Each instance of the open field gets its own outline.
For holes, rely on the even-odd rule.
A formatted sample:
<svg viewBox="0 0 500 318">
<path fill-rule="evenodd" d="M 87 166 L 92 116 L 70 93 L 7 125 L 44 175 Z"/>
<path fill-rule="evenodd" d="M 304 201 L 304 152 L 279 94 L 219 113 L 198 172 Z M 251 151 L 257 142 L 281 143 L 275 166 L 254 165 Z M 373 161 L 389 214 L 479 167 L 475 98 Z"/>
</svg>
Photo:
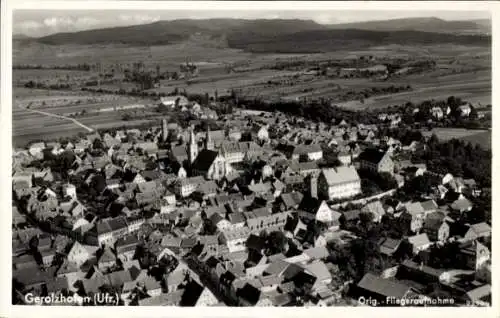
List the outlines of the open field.
<svg viewBox="0 0 500 318">
<path fill-rule="evenodd" d="M 482 147 L 486 149 L 491 149 L 491 130 L 470 130 L 458 128 L 435 128 L 430 131 L 424 131 L 421 133 L 425 136 L 429 136 L 435 134 L 441 140 L 449 140 L 454 138 L 459 139 L 470 142 L 474 144 L 478 144 Z"/>
<path fill-rule="evenodd" d="M 339 103 L 336 105 L 355 110 L 383 108 L 390 106 L 403 104 L 407 102 L 417 103 L 422 101 L 434 99 L 434 100 L 445 99 L 452 95 L 459 97 L 475 105 L 484 105 L 491 104 L 491 81 L 472 77 L 468 79 L 464 79 L 460 82 L 454 81 L 450 81 L 451 83 L 444 81 L 435 81 L 432 85 L 432 78 L 425 84 L 420 86 L 417 84 L 413 91 L 369 98 L 365 99 L 363 104 L 359 101 L 350 101 L 343 103 Z"/>
<path fill-rule="evenodd" d="M 77 79 L 86 79 L 91 77 L 95 75 L 90 72 L 76 70 L 42 69 L 15 69 L 13 73 L 13 83 L 17 84 L 21 84 L 25 83 L 29 81 L 48 82 L 64 82 L 71 81 Z"/>
<path fill-rule="evenodd" d="M 15 110 L 13 113 L 13 125 L 12 129 L 13 141 L 14 146 L 21 147 L 34 140 L 49 140 L 58 139 L 62 137 L 72 137 L 79 133 L 88 133 L 87 130 L 67 120 L 46 116 L 41 114 L 31 113 L 25 110 Z M 152 121 L 147 119 L 141 120 L 122 121 L 120 113 L 114 112 L 109 113 L 83 117 L 78 119 L 79 122 L 94 129 L 100 129 L 116 127 L 121 127 L 134 126 Z"/>
<path fill-rule="evenodd" d="M 244 96 L 277 97 L 295 99 L 305 97 L 338 99 L 346 95 L 375 87 L 381 89 L 411 85 L 412 90 L 388 95 L 382 95 L 366 98 L 362 104 L 359 100 L 334 103 L 355 110 L 362 110 L 368 108 L 379 108 L 411 102 L 417 103 L 429 99 L 442 99 L 454 94 L 474 104 L 491 104 L 491 50 L 484 47 L 457 45 L 389 45 L 353 50 L 338 50 L 321 53 L 303 54 L 251 53 L 221 45 L 191 41 L 183 44 L 165 45 L 147 47 L 141 46 L 132 47 L 120 44 L 92 45 L 62 45 L 56 46 L 34 43 L 14 47 L 13 64 L 63 65 L 99 62 L 109 67 L 117 66 L 132 69 L 134 63 L 143 62 L 147 69 L 154 70 L 157 64 L 162 71 L 179 71 L 179 65 L 188 61 L 197 65 L 199 69 L 199 76 L 188 80 L 162 80 L 159 87 L 150 91 L 172 93 L 176 88 L 191 94 L 228 94 L 232 88 Z M 76 118 L 84 124 L 94 128 L 129 125 L 135 124 L 121 120 L 121 112 L 112 112 L 94 115 L 92 111 L 115 106 L 133 104 L 152 104 L 151 100 L 139 100 L 119 96 L 78 91 L 53 91 L 21 88 L 15 87 L 13 97 L 15 105 L 32 103 L 32 108 L 52 113 L 66 115 L 87 111 L 88 115 Z M 402 75 L 383 81 L 370 78 L 331 78 L 309 72 L 309 68 L 331 61 L 357 61 L 361 56 L 373 56 L 381 63 L 388 63 L 397 58 L 409 61 L 427 59 L 435 61 L 438 67 L 420 74 Z M 45 136 L 57 136 L 58 129 L 63 134 L 81 129 L 70 122 L 55 123 L 46 116 L 25 113 L 13 110 L 14 136 L 30 136 L 38 138 Z M 84 75 L 91 72 L 54 70 L 14 70 L 14 81 L 34 77 L 53 79 Z M 102 88 L 117 89 L 134 87 L 133 83 L 102 84 Z M 274 67 L 281 63 L 292 64 L 296 62 L 299 66 L 279 70 Z M 230 68 L 238 71 L 229 73 Z"/>
</svg>

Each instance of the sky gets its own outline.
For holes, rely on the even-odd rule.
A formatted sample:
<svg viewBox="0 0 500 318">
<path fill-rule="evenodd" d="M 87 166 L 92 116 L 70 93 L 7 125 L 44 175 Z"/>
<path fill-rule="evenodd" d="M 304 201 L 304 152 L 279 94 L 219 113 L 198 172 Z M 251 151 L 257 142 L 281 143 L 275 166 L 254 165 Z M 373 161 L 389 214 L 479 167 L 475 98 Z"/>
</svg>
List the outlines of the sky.
<svg viewBox="0 0 500 318">
<path fill-rule="evenodd" d="M 162 20 L 224 18 L 261 19 L 307 19 L 316 21 L 317 23 L 326 24 L 344 23 L 373 20 L 381 20 L 412 17 L 435 17 L 448 20 L 488 19 L 491 15 L 486 11 L 420 11 L 416 10 L 406 11 L 369 11 L 353 10 L 349 11 L 341 10 L 306 10 L 296 11 L 290 10 L 286 11 L 282 10 L 176 10 L 50 10 L 18 10 L 13 11 L 13 34 L 23 34 L 28 36 L 37 37 L 60 32 L 70 32 L 108 27 L 133 25 L 150 23 Z"/>
</svg>

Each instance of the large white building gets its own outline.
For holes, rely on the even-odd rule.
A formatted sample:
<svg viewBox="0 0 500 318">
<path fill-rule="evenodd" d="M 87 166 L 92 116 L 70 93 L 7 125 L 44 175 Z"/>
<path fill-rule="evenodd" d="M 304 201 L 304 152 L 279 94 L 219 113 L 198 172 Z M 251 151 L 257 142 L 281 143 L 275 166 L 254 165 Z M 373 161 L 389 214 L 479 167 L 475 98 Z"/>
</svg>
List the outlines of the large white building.
<svg viewBox="0 0 500 318">
<path fill-rule="evenodd" d="M 343 166 L 341 167 L 331 168 L 322 170 L 318 178 L 318 194 L 324 198 L 331 199 L 329 200 L 351 197 L 361 193 L 361 181 L 356 169 L 352 166 Z"/>
</svg>

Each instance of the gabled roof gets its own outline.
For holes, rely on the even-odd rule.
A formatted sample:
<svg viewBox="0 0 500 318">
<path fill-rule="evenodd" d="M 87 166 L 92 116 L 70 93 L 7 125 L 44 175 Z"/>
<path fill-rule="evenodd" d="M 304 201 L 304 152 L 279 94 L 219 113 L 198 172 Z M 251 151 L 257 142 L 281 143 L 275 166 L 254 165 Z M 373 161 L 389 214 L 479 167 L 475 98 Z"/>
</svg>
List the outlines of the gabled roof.
<svg viewBox="0 0 500 318">
<path fill-rule="evenodd" d="M 491 228 L 487 223 L 483 222 L 475 224 L 474 224 L 470 226 L 470 229 L 474 231 L 475 233 L 480 234 L 491 233 Z"/>
<path fill-rule="evenodd" d="M 484 298 L 491 297 L 492 290 L 491 285 L 487 284 L 484 285 L 471 290 L 466 293 L 470 300 L 475 301 L 483 300 Z"/>
<path fill-rule="evenodd" d="M 114 254 L 111 250 L 110 248 L 105 248 L 102 254 L 99 259 L 99 262 L 112 262 L 116 260 L 116 258 Z"/>
<path fill-rule="evenodd" d="M 210 167 L 211 166 L 218 155 L 218 152 L 210 150 L 204 149 L 198 154 L 198 155 L 193 165 L 193 169 L 195 170 L 202 171 L 208 171 Z"/>
<path fill-rule="evenodd" d="M 374 164 L 378 164 L 382 159 L 385 155 L 386 153 L 378 149 L 374 148 L 369 148 L 365 150 L 359 155 L 358 159 L 362 161 L 366 161 L 370 162 Z"/>
<path fill-rule="evenodd" d="M 472 207 L 472 204 L 468 199 L 464 198 L 460 198 L 462 199 L 458 199 L 452 203 L 450 207 L 455 210 L 462 211 L 466 210 Z"/>
<path fill-rule="evenodd" d="M 433 200 L 425 200 L 427 201 L 420 202 L 421 207 L 427 212 L 428 211 L 433 211 L 437 209 L 438 207 L 437 203 Z"/>
<path fill-rule="evenodd" d="M 317 279 L 317 281 L 322 281 L 327 280 L 333 278 L 324 262 L 318 260 L 306 265 L 305 267 L 306 271 L 307 271 L 314 275 Z"/>
<path fill-rule="evenodd" d="M 408 242 L 414 246 L 417 247 L 428 245 L 431 243 L 426 233 L 421 233 L 423 234 L 420 234 L 408 237 Z"/>
<path fill-rule="evenodd" d="M 390 279 L 384 279 L 371 273 L 367 273 L 361 280 L 357 285 L 358 287 L 369 291 L 377 294 L 389 297 L 391 296 L 395 297 L 399 299 L 403 299 L 408 292 L 410 291 L 410 287 L 404 284 L 394 280 Z"/>
<path fill-rule="evenodd" d="M 425 212 L 425 211 L 422 205 L 421 206 L 421 202 L 412 202 L 405 204 L 406 211 L 413 216 L 416 216 Z"/>
<path fill-rule="evenodd" d="M 341 167 L 326 169 L 322 169 L 322 173 L 325 177 L 326 181 L 329 186 L 333 186 L 339 184 L 350 182 L 360 181 L 360 178 L 356 170 L 352 165 L 347 167 L 343 166 Z"/>
<path fill-rule="evenodd" d="M 376 216 L 380 217 L 384 215 L 386 213 L 382 203 L 378 200 L 369 203 L 365 205 L 362 209 L 363 212 L 370 212 L 372 213 Z"/>
<path fill-rule="evenodd" d="M 315 247 L 304 250 L 303 253 L 310 257 L 312 259 L 317 259 L 317 260 L 326 258 L 327 257 L 330 255 L 326 246 L 317 246 L 319 247 Z"/>
<path fill-rule="evenodd" d="M 381 242 L 380 247 L 380 252 L 383 254 L 387 255 L 391 255 L 396 251 L 399 246 L 401 242 L 401 240 L 398 240 L 390 238 L 387 238 Z"/>
</svg>

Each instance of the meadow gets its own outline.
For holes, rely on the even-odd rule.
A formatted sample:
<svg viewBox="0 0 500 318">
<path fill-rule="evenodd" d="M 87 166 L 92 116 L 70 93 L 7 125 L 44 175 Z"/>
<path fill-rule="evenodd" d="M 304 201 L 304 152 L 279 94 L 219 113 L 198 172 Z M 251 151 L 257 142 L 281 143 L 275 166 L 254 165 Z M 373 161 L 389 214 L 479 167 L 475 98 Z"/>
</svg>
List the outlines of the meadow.
<svg viewBox="0 0 500 318">
<path fill-rule="evenodd" d="M 435 128 L 430 131 L 424 131 L 421 133 L 425 136 L 430 136 L 434 134 L 441 140 L 446 141 L 454 138 L 463 140 L 469 142 L 473 144 L 478 144 L 485 149 L 491 149 L 491 141 L 492 143 L 491 134 L 491 130 L 472 130 L 457 128 Z"/>
<path fill-rule="evenodd" d="M 134 63 L 143 62 L 147 69 L 154 70 L 157 64 L 162 71 L 178 71 L 181 63 L 189 62 L 199 66 L 199 77 L 189 79 L 160 81 L 160 87 L 149 90 L 159 93 L 171 94 L 176 90 L 185 91 L 189 94 L 208 94 L 213 96 L 216 90 L 220 96 L 227 94 L 233 89 L 243 96 L 266 98 L 330 98 L 336 105 L 355 110 L 379 108 L 411 102 L 417 103 L 429 99 L 440 99 L 455 95 L 475 104 L 491 104 L 491 51 L 483 47 L 452 45 L 417 46 L 397 45 L 376 46 L 368 48 L 304 54 L 252 53 L 219 45 L 189 41 L 182 44 L 145 47 L 116 44 L 98 45 L 48 45 L 37 43 L 14 45 L 13 64 L 68 65 L 99 62 L 111 66 L 119 66 L 123 68 L 132 68 Z M 89 114 L 80 118 L 84 123 L 97 128 L 129 124 L 121 119 L 120 114 L 105 114 L 89 117 L 93 111 L 114 106 L 135 103 L 152 104 L 152 99 L 136 99 L 109 94 L 93 93 L 79 90 L 67 91 L 40 90 L 15 87 L 13 97 L 15 105 L 28 106 L 51 113 L 67 115 L 84 111 Z M 333 60 L 348 61 L 359 60 L 361 56 L 371 56 L 383 63 L 389 63 L 395 59 L 415 60 L 428 59 L 436 61 L 436 68 L 419 74 L 399 76 L 383 81 L 370 78 L 334 78 L 309 72 L 307 68 Z M 23 115 L 13 112 L 13 136 L 44 136 L 63 129 L 81 129 L 70 122 L 56 125 L 43 116 Z M 15 70 L 13 72 L 14 82 L 34 78 L 63 80 L 69 77 L 78 77 L 93 72 L 54 70 Z M 373 88 L 385 89 L 392 86 L 396 87 L 411 86 L 411 90 L 385 95 L 381 95 L 360 99 L 359 92 Z M 133 83 L 103 84 L 102 88 L 116 89 L 123 88 L 135 88 Z M 276 69 L 277 64 L 296 63 L 301 66 L 295 68 Z M 343 101 L 346 94 L 355 100 Z M 27 128 L 36 121 L 40 121 L 32 128 Z"/>
</svg>

